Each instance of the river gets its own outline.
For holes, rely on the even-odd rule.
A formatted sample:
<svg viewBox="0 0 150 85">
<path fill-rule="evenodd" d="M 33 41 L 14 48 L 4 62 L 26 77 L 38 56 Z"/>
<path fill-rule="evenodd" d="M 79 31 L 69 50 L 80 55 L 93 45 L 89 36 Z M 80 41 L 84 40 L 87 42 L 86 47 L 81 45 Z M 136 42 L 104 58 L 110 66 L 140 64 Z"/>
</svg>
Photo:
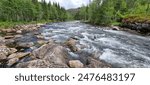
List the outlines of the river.
<svg viewBox="0 0 150 85">
<path fill-rule="evenodd" d="M 99 58 L 100 59 L 108 63 L 109 63 L 114 67 L 118 67 L 125 68 L 123 67 L 130 68 L 145 68 L 150 67 L 150 38 L 148 37 L 138 35 L 130 33 L 123 31 L 118 31 L 107 29 L 107 27 L 97 27 L 82 23 L 78 21 L 74 21 L 70 22 L 66 22 L 54 23 L 47 24 L 41 29 L 41 33 L 48 41 L 48 39 L 52 39 L 56 42 L 59 43 L 63 43 L 68 39 L 71 37 L 78 39 L 77 45 L 76 46 L 80 48 L 82 47 L 80 46 L 84 46 L 83 50 L 82 48 L 81 50 L 90 53 L 96 53 Z M 74 53 L 70 53 L 75 57 L 79 57 L 78 54 Z"/>
</svg>

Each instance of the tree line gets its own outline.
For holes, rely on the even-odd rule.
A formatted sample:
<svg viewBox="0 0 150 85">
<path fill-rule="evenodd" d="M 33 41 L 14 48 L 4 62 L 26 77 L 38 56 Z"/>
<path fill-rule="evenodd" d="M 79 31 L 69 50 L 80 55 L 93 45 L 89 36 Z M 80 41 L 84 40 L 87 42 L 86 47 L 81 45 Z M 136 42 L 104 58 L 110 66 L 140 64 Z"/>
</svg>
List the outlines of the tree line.
<svg viewBox="0 0 150 85">
<path fill-rule="evenodd" d="M 75 15 L 75 19 L 87 20 L 89 22 L 94 24 L 98 24 L 99 26 L 99 24 L 106 25 L 110 24 L 114 22 L 119 22 L 123 19 L 122 18 L 129 16 L 150 16 L 150 0 L 94 0 L 87 6 L 83 6 L 81 7 L 79 12 Z"/>
<path fill-rule="evenodd" d="M 45 21 L 49 20 L 62 21 L 66 21 L 64 20 L 68 19 L 69 15 L 63 7 L 59 7 L 61 6 L 57 3 L 50 3 L 52 2 L 46 3 L 46 1 L 45 0 L 41 0 L 41 2 L 40 2 L 37 0 L 0 0 L 0 21 L 3 22 L 7 21 L 10 22 L 21 22 L 21 21 L 25 22 L 36 21 L 45 20 Z"/>
</svg>

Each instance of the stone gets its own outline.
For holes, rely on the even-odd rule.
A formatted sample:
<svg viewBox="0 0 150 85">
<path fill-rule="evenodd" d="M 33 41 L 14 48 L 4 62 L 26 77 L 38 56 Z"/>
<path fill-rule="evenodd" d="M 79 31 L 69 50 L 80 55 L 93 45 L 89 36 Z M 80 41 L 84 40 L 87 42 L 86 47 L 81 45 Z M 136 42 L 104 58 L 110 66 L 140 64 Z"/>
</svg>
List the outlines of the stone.
<svg viewBox="0 0 150 85">
<path fill-rule="evenodd" d="M 7 65 L 10 67 L 11 66 L 19 61 L 19 58 L 13 58 L 9 60 Z"/>
<path fill-rule="evenodd" d="M 15 45 L 18 47 L 27 48 L 34 46 L 34 43 L 32 42 L 19 42 Z"/>
<path fill-rule="evenodd" d="M 111 26 L 112 30 L 120 30 L 118 26 Z"/>
<path fill-rule="evenodd" d="M 34 60 L 27 62 L 20 63 L 15 66 L 18 68 L 68 68 L 68 66 L 67 65 L 59 64 L 50 63 L 45 61 L 46 60 L 36 59 L 38 60 Z"/>
<path fill-rule="evenodd" d="M 22 35 L 18 35 L 20 34 L 16 35 L 15 34 L 15 38 L 20 38 L 24 36 Z"/>
<path fill-rule="evenodd" d="M 22 30 L 17 30 L 19 31 L 16 31 L 17 34 L 22 34 Z"/>
<path fill-rule="evenodd" d="M 85 67 L 92 68 L 110 68 L 112 66 L 102 61 L 89 57 L 87 62 L 87 66 Z"/>
<path fill-rule="evenodd" d="M 34 61 L 27 62 L 27 64 L 28 62 L 27 67 L 44 67 L 51 68 L 56 67 L 54 68 L 64 67 L 68 67 L 67 62 L 68 64 L 69 58 L 68 60 L 68 55 L 67 50 L 63 47 L 59 45 L 52 43 L 48 43 L 50 44 L 46 44 L 37 49 L 32 52 L 32 56 L 31 56 Z M 41 65 L 41 63 L 42 65 L 44 61 L 44 66 Z"/>
<path fill-rule="evenodd" d="M 3 52 L 0 52 L 0 61 L 5 60 L 7 57 Z"/>
<path fill-rule="evenodd" d="M 18 50 L 14 48 L 9 48 L 6 46 L 0 46 L 0 53 L 3 52 L 6 56 L 16 52 Z"/>
<path fill-rule="evenodd" d="M 0 46 L 6 45 L 5 44 L 5 39 L 4 38 L 0 36 Z"/>
<path fill-rule="evenodd" d="M 4 38 L 7 39 L 11 39 L 15 37 L 13 36 L 5 36 Z"/>
<path fill-rule="evenodd" d="M 68 58 L 68 54 L 66 50 L 64 50 L 66 49 L 61 46 L 57 45 L 53 43 L 48 43 L 50 44 L 46 44 L 37 49 L 32 52 L 34 53 L 32 53 L 35 58 L 41 59 L 45 59 L 49 61 L 49 62 L 58 63 L 62 63 L 60 64 L 65 63 L 66 63 L 66 59 Z"/>
<path fill-rule="evenodd" d="M 40 39 L 44 39 L 44 36 L 40 35 L 37 35 L 37 38 Z"/>
<path fill-rule="evenodd" d="M 29 55 L 31 53 L 29 52 L 24 53 L 20 52 L 21 53 L 15 53 L 8 56 L 8 59 L 17 58 L 19 59 Z"/>
<path fill-rule="evenodd" d="M 41 45 L 47 44 L 48 42 L 49 41 L 42 40 L 38 40 L 37 43 Z"/>
<path fill-rule="evenodd" d="M 78 60 L 70 60 L 69 62 L 69 66 L 72 68 L 83 68 L 84 67 L 83 63 L 82 63 Z"/>
<path fill-rule="evenodd" d="M 76 40 L 71 38 L 69 39 L 65 42 L 65 45 L 69 47 L 72 52 L 74 52 L 78 51 L 78 48 L 76 46 Z"/>
</svg>

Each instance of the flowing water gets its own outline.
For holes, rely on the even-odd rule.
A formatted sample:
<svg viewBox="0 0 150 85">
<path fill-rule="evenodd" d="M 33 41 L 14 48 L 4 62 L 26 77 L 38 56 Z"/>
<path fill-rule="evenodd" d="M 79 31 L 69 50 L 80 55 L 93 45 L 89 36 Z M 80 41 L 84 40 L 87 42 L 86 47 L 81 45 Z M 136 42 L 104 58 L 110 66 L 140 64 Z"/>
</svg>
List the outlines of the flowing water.
<svg viewBox="0 0 150 85">
<path fill-rule="evenodd" d="M 65 22 L 48 24 L 43 27 L 42 31 L 42 35 L 46 36 L 45 37 L 45 39 L 51 39 L 55 40 L 55 42 L 59 43 L 63 43 L 68 39 L 71 37 L 77 38 L 78 40 L 77 46 L 83 49 L 80 49 L 89 53 L 96 53 L 98 57 L 106 62 L 111 64 L 114 67 L 125 67 L 129 68 L 134 67 L 138 68 L 139 67 L 145 68 L 146 67 L 150 67 L 150 38 L 130 33 L 122 31 L 107 30 L 107 28 L 105 27 L 95 27 L 87 24 L 81 23 L 78 21 L 73 21 L 71 22 Z M 78 55 L 74 53 L 71 54 L 75 56 L 76 57 L 78 57 Z M 85 46 L 84 47 L 84 48 L 81 47 Z"/>
</svg>

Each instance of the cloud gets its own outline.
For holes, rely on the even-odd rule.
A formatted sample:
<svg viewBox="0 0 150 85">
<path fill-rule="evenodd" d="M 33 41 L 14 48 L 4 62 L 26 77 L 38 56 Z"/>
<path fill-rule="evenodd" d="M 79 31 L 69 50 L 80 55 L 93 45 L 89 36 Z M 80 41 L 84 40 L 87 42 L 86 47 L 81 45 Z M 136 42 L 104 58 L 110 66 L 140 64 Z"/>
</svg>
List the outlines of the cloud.
<svg viewBox="0 0 150 85">
<path fill-rule="evenodd" d="M 61 6 L 67 9 L 73 8 L 77 8 L 82 6 L 83 5 L 87 5 L 89 2 L 89 0 L 46 0 L 47 2 L 51 1 L 52 2 L 58 2 L 60 5 Z"/>
</svg>

